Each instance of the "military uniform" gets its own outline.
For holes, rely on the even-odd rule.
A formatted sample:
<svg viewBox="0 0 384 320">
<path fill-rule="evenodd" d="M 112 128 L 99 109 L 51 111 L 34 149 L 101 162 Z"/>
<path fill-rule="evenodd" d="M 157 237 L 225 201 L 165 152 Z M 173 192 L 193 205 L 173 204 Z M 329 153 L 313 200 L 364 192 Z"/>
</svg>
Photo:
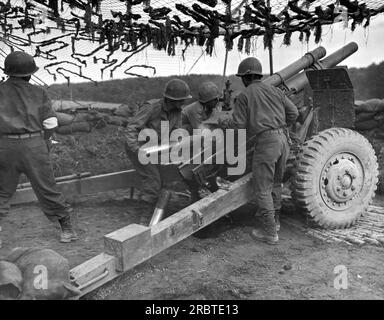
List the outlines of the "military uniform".
<svg viewBox="0 0 384 320">
<path fill-rule="evenodd" d="M 0 85 L 0 214 L 8 213 L 10 199 L 16 190 L 20 174 L 24 173 L 29 179 L 39 201 L 43 211 L 50 220 L 54 220 L 67 217 L 72 209 L 65 202 L 62 194 L 56 190 L 54 177 L 46 142 L 43 137 L 43 121 L 55 117 L 50 100 L 44 90 L 27 82 L 21 78 L 12 77 Z"/>
<path fill-rule="evenodd" d="M 142 194 L 141 198 L 148 203 L 156 203 L 162 187 L 161 166 L 157 164 L 148 164 L 144 165 L 139 162 L 138 157 L 138 153 L 139 149 L 142 144 L 138 141 L 139 132 L 143 129 L 147 128 L 155 130 L 159 138 L 161 137 L 161 121 L 168 121 L 170 133 L 173 130 L 181 127 L 181 118 L 180 111 L 176 109 L 170 111 L 166 111 L 163 99 L 154 99 L 148 101 L 141 106 L 136 114 L 127 127 L 126 132 L 126 150 L 127 154 L 138 173 L 141 178 L 142 186 Z"/>
<path fill-rule="evenodd" d="M 255 80 L 238 95 L 231 119 L 223 123 L 226 126 L 241 129 L 246 129 L 247 138 L 256 136 L 252 163 L 253 181 L 253 185 L 255 193 L 255 200 L 260 211 L 264 212 L 268 212 L 281 209 L 282 180 L 285 169 L 285 165 L 289 154 L 289 147 L 286 126 L 295 122 L 298 115 L 297 107 L 288 99 L 280 89 L 265 84 L 259 80 Z"/>
<path fill-rule="evenodd" d="M 204 109 L 203 105 L 199 102 L 197 101 L 185 107 L 184 108 L 181 114 L 181 118 L 182 126 L 184 129 L 188 130 L 191 135 L 193 133 L 193 129 L 195 129 L 199 128 L 202 123 L 212 116 L 215 112 L 215 110 L 213 110 L 212 114 L 207 114 Z"/>
</svg>

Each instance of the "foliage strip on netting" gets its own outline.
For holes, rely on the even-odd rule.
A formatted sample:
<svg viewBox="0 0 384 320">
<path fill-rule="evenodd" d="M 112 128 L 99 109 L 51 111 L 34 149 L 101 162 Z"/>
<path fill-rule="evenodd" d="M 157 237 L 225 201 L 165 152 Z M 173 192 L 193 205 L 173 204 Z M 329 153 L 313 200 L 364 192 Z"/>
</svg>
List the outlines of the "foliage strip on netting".
<svg viewBox="0 0 384 320">
<path fill-rule="evenodd" d="M 165 50 L 170 56 L 175 55 L 177 45 L 189 46 L 193 45 L 204 46 L 207 54 L 212 55 L 216 39 L 223 36 L 227 49 L 232 50 L 237 38 L 237 49 L 242 52 L 250 53 L 250 39 L 255 36 L 263 37 L 264 47 L 271 47 L 275 35 L 284 34 L 284 45 L 290 45 L 292 33 L 298 32 L 300 41 L 308 41 L 312 35 L 317 43 L 322 39 L 322 26 L 340 22 L 354 30 L 358 24 L 368 28 L 372 17 L 384 11 L 384 5 L 377 1 L 352 1 L 348 0 L 330 1 L 309 0 L 271 1 L 270 8 L 264 0 L 256 0 L 252 2 L 245 0 L 201 0 L 191 3 L 184 1 L 173 2 L 161 0 L 53 0 L 9 0 L 5 3 L 0 1 L 1 38 L 10 50 L 31 46 L 35 48 L 34 55 L 52 61 L 43 67 L 56 79 L 56 74 L 60 74 L 69 80 L 69 76 L 64 74 L 63 71 L 91 80 L 82 73 L 82 68 L 87 66 L 87 58 L 92 57 L 95 64 L 102 62 L 101 73 L 109 68 L 111 78 L 116 69 L 122 66 L 134 55 L 151 45 L 155 50 Z M 113 58 L 116 52 L 124 53 L 126 57 L 123 61 Z M 69 49 L 72 60 L 62 58 L 61 53 Z M 97 56 L 100 52 L 105 53 L 102 58 Z M 80 45 L 85 42 L 92 44 L 88 46 Z M 0 55 L 4 56 L 6 52 L 0 50 Z M 74 67 L 69 71 L 68 66 Z"/>
</svg>

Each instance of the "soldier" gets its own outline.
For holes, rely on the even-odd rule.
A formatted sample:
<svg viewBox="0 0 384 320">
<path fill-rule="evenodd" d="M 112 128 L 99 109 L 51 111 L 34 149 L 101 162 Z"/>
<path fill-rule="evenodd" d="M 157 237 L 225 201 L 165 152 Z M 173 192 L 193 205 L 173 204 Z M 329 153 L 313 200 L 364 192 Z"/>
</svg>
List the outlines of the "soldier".
<svg viewBox="0 0 384 320">
<path fill-rule="evenodd" d="M 278 244 L 279 214 L 281 203 L 282 181 L 286 163 L 289 153 L 289 139 L 287 127 L 295 122 L 298 115 L 297 107 L 288 99 L 280 89 L 261 83 L 262 73 L 262 66 L 258 59 L 251 57 L 245 59 L 239 64 L 237 76 L 241 77 L 245 88 L 237 97 L 233 112 L 232 118 L 220 122 L 225 127 L 230 127 L 238 129 L 246 129 L 247 138 L 256 136 L 252 163 L 253 183 L 256 204 L 262 218 L 263 230 L 254 229 L 251 234 L 256 239 L 272 244 Z"/>
<path fill-rule="evenodd" d="M 139 149 L 141 145 L 138 140 L 139 132 L 143 129 L 147 128 L 155 130 L 159 138 L 161 135 L 161 121 L 168 121 L 170 132 L 175 129 L 181 127 L 181 108 L 184 104 L 186 100 L 192 98 L 189 87 L 184 81 L 177 79 L 173 79 L 166 84 L 162 99 L 156 99 L 150 100 L 143 104 L 127 127 L 126 136 L 126 150 L 127 154 L 138 173 L 141 179 L 142 184 L 141 197 L 144 206 L 140 219 L 140 223 L 147 225 L 157 202 L 163 184 L 159 165 L 155 164 L 148 164 L 144 165 L 139 161 L 138 156 Z"/>
<path fill-rule="evenodd" d="M 204 82 L 199 86 L 198 93 L 198 101 L 195 102 L 183 108 L 181 115 L 182 128 L 188 131 L 192 136 L 193 132 L 193 129 L 202 129 L 202 124 L 212 116 L 214 116 L 214 112 L 217 105 L 220 97 L 220 93 L 218 87 L 212 82 Z M 197 202 L 200 198 L 198 192 L 199 188 L 198 185 L 190 183 L 189 181 L 184 181 L 188 186 L 191 193 L 191 203 Z"/>
<path fill-rule="evenodd" d="M 194 129 L 198 129 L 203 122 L 213 115 L 213 113 L 219 101 L 220 93 L 218 87 L 212 82 L 205 82 L 200 85 L 198 92 L 199 100 L 185 107 L 182 112 L 182 124 L 183 128 L 187 130 L 192 134 Z"/>
<path fill-rule="evenodd" d="M 60 241 L 66 243 L 78 239 L 71 225 L 70 214 L 73 210 L 64 200 L 63 195 L 56 190 L 56 185 L 49 156 L 48 146 L 44 138 L 44 134 L 52 131 L 57 125 L 57 119 L 50 100 L 45 90 L 29 83 L 31 77 L 38 69 L 32 56 L 23 52 L 13 52 L 6 57 L 4 64 L 4 71 L 9 77 L 6 81 L 0 84 L 0 214 L 8 214 L 10 207 L 10 199 L 16 190 L 20 174 L 24 173 L 28 178 L 44 212 L 48 219 L 54 222 L 58 221 L 62 229 Z"/>
</svg>

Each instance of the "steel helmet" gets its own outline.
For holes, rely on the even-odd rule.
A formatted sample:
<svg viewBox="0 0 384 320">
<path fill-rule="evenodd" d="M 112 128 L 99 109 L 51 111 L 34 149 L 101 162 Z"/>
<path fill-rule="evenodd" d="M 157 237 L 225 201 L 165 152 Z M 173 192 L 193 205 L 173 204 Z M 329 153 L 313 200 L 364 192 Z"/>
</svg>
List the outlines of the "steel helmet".
<svg viewBox="0 0 384 320">
<path fill-rule="evenodd" d="M 212 82 L 205 82 L 200 85 L 198 93 L 199 99 L 199 100 L 201 103 L 205 103 L 220 97 L 220 92 L 217 86 Z"/>
<path fill-rule="evenodd" d="M 245 59 L 239 64 L 238 71 L 239 72 L 235 75 L 241 77 L 247 75 L 255 74 L 256 75 L 262 75 L 262 66 L 260 62 L 257 58 L 253 57 L 250 57 Z"/>
<path fill-rule="evenodd" d="M 163 96 L 172 100 L 183 100 L 192 98 L 191 94 L 190 93 L 190 89 L 187 83 L 182 80 L 178 79 L 172 79 L 166 84 Z"/>
<path fill-rule="evenodd" d="M 5 298 L 12 298 L 16 299 L 22 290 L 23 278 L 21 271 L 16 265 L 10 262 L 3 260 L 5 261 L 0 261 L 0 298 L 4 299 Z"/>
<path fill-rule="evenodd" d="M 14 51 L 8 55 L 5 59 L 4 64 L 4 73 L 10 76 L 21 77 L 25 77 L 35 73 L 38 69 L 32 56 L 24 52 L 18 51 Z"/>
</svg>

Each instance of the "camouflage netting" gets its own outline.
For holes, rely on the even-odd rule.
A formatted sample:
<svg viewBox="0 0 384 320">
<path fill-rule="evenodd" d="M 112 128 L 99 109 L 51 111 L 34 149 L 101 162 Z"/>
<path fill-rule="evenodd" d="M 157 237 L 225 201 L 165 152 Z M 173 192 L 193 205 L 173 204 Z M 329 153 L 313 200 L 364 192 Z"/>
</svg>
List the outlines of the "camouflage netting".
<svg viewBox="0 0 384 320">
<path fill-rule="evenodd" d="M 284 34 L 284 44 L 289 46 L 293 32 L 297 33 L 301 41 L 307 41 L 313 36 L 318 43 L 322 36 L 322 26 L 341 21 L 353 30 L 358 25 L 369 26 L 372 17 L 384 11 L 384 6 L 381 1 L 368 0 L 364 1 L 294 0 L 289 1 L 271 0 L 269 8 L 264 0 L 202 0 L 191 2 L 183 0 L 177 2 L 160 0 L 24 0 L 9 0 L 5 3 L 0 1 L 0 21 L 2 29 L 0 34 L 5 45 L 0 51 L 0 55 L 4 56 L 12 49 L 30 50 L 43 61 L 45 71 L 55 80 L 59 77 L 69 81 L 72 75 L 93 81 L 95 68 L 89 68 L 91 64 L 95 64 L 103 76 L 106 71 L 111 78 L 117 70 L 124 70 L 125 75 L 137 75 L 138 70 L 144 68 L 156 71 L 153 67 L 146 65 L 127 65 L 132 56 L 150 46 L 158 50 L 165 50 L 170 55 L 175 55 L 177 46 L 182 44 L 182 55 L 189 45 L 205 46 L 207 54 L 212 54 L 216 38 L 222 36 L 228 49 L 233 49 L 235 39 L 238 51 L 250 52 L 251 37 L 262 37 L 265 47 L 272 45 L 275 34 Z"/>
<path fill-rule="evenodd" d="M 194 45 L 204 47 L 208 55 L 212 53 L 217 39 L 222 37 L 228 50 L 235 48 L 241 52 L 250 53 L 251 39 L 258 37 L 262 38 L 266 48 L 272 46 L 275 35 L 284 35 L 283 43 L 290 46 L 292 36 L 295 32 L 301 42 L 307 42 L 313 37 L 316 43 L 322 39 L 322 26 L 340 22 L 353 31 L 360 24 L 363 28 L 369 27 L 372 17 L 384 12 L 384 4 L 380 1 L 370 0 L 362 1 L 340 0 L 270 0 L 270 8 L 265 0 L 202 0 L 194 1 L 180 0 L 176 2 L 160 0 L 3 0 L 0 4 L 1 43 L 0 50 L 0 60 L 13 50 L 24 50 L 34 55 L 41 69 L 32 79 L 37 84 L 44 85 L 41 75 L 48 76 L 54 81 L 67 79 L 68 83 L 72 77 L 81 77 L 92 82 L 96 77 L 95 70 L 111 78 L 118 72 L 128 75 L 141 75 L 144 69 L 156 73 L 156 68 L 145 64 L 131 64 L 131 58 L 147 48 L 166 51 L 171 57 L 180 49 L 182 55 L 188 54 L 187 47 Z M 90 144 L 85 140 L 83 151 L 84 159 L 70 165 L 80 166 L 90 153 L 97 158 L 101 153 L 90 148 Z M 72 148 L 76 141 L 68 137 L 68 149 L 57 147 L 57 160 L 62 159 L 63 154 Z M 116 124 L 120 125 L 121 120 L 112 115 L 102 120 L 109 125 Z M 86 132 L 91 130 L 91 125 L 85 122 L 81 124 Z M 119 153 L 122 160 L 115 169 L 125 166 L 123 156 Z M 64 174 L 68 174 L 58 166 L 55 171 Z M 92 121 L 100 124 L 100 119 L 92 117 Z M 116 146 L 116 153 L 121 148 Z M 100 163 L 100 171 L 104 164 Z M 374 120 L 378 121 L 376 114 Z M 111 139 L 115 138 L 113 132 Z"/>
</svg>

